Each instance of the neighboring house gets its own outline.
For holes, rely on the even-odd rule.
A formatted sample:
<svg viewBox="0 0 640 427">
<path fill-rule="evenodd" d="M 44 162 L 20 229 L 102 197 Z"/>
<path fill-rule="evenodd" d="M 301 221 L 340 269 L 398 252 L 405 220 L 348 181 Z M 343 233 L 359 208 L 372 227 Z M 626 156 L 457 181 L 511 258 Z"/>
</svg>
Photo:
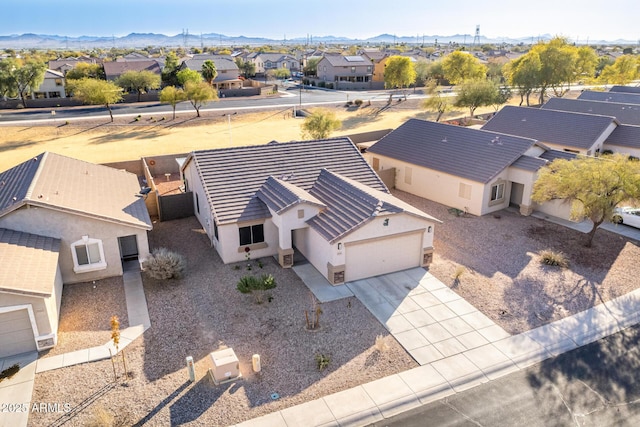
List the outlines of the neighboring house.
<svg viewBox="0 0 640 427">
<path fill-rule="evenodd" d="M 157 61 L 148 59 L 146 60 L 142 60 L 122 62 L 104 62 L 103 66 L 104 68 L 106 81 L 114 81 L 127 71 L 149 71 L 161 76 L 161 67 Z"/>
<path fill-rule="evenodd" d="M 198 54 L 189 59 L 185 60 L 181 64 L 180 69 L 188 69 L 202 72 L 202 66 L 206 60 L 210 60 L 214 62 L 218 74 L 212 83 L 217 90 L 232 89 L 242 89 L 242 81 L 239 77 L 240 75 L 240 71 L 233 58 L 229 55 L 220 55 Z"/>
<path fill-rule="evenodd" d="M 355 145 L 347 137 L 326 140 L 300 141 L 192 152 L 182 167 L 186 189 L 194 193 L 195 213 L 224 263 L 244 261 L 249 250 L 251 259 L 277 255 L 281 267 L 292 267 L 294 250 L 303 254 L 326 279 L 336 284 L 414 267 L 430 265 L 433 254 L 433 236 L 436 219 L 392 196 L 375 172 L 370 168 Z"/>
<path fill-rule="evenodd" d="M 373 75 L 373 64 L 367 59 L 361 56 L 345 56 L 337 54 L 327 54 L 317 63 L 317 76 L 320 81 L 332 84 L 334 89 L 370 89 Z"/>
<path fill-rule="evenodd" d="M 76 58 L 75 57 L 53 60 L 49 61 L 48 66 L 50 70 L 62 72 L 64 76 L 70 70 L 76 67 L 79 63 L 83 63 L 94 64 L 100 62 L 94 58 L 87 57 L 83 57 L 85 56 Z"/>
<path fill-rule="evenodd" d="M 287 69 L 290 71 L 301 71 L 300 61 L 299 61 L 294 57 L 290 55 L 279 53 L 257 53 L 248 58 L 255 66 L 256 74 L 263 74 L 270 70 L 274 70 L 282 68 Z"/>
<path fill-rule="evenodd" d="M 380 82 L 384 83 L 384 70 L 386 66 L 386 60 L 390 54 L 386 52 L 378 50 L 370 51 L 368 50 L 363 52 L 361 56 L 369 60 L 373 66 L 372 82 Z"/>
<path fill-rule="evenodd" d="M 147 234 L 152 226 L 143 198 L 139 196 L 140 187 L 137 177 L 131 173 L 47 152 L 0 173 L 0 259 L 4 260 L 0 274 L 0 355 L 48 348 L 55 345 L 62 283 L 85 282 L 123 274 L 122 260 L 144 260 L 149 254 Z"/>
<path fill-rule="evenodd" d="M 522 215 L 529 215 L 537 207 L 531 200 L 532 189 L 539 169 L 556 158 L 574 158 L 572 154 L 552 150 L 533 139 L 415 119 L 411 119 L 385 136 L 367 150 L 365 156 L 375 170 L 380 171 L 395 168 L 395 188 L 476 215 L 483 215 L 503 209 L 511 205 L 519 206 Z M 544 206 L 540 210 L 551 209 L 552 214 L 568 218 L 568 211 L 563 208 Z"/>
<path fill-rule="evenodd" d="M 586 91 L 585 91 L 578 96 L 578 99 L 583 100 L 599 101 L 620 103 L 640 105 L 640 94 L 635 93 L 615 92 Z"/>
<path fill-rule="evenodd" d="M 46 69 L 43 82 L 36 90 L 32 91 L 31 96 L 32 99 L 52 98 L 66 98 L 65 85 L 65 78 L 63 73 L 58 71 L 54 71 L 50 69 Z"/>
<path fill-rule="evenodd" d="M 620 124 L 636 125 L 640 125 L 640 105 L 598 101 L 592 101 L 579 99 L 551 98 L 540 108 L 544 109 L 601 115 L 615 117 Z"/>
<path fill-rule="evenodd" d="M 636 158 L 640 159 L 640 126 L 626 125 L 620 125 L 608 137 L 603 146 L 604 150 L 609 150 L 615 153 L 627 154 Z"/>
<path fill-rule="evenodd" d="M 640 94 L 640 86 L 628 86 L 616 85 L 609 89 L 609 92 L 630 93 L 633 94 Z"/>
<path fill-rule="evenodd" d="M 116 62 L 126 62 L 143 61 L 147 61 L 151 59 L 148 55 L 146 55 L 136 52 L 132 52 L 128 54 L 127 54 L 120 58 L 116 58 Z"/>
<path fill-rule="evenodd" d="M 591 156 L 601 152 L 605 141 L 618 124 L 615 117 L 524 107 L 505 106 L 488 121 L 482 128 L 484 130 L 535 139 L 546 146 L 555 149 L 573 153 Z"/>
</svg>

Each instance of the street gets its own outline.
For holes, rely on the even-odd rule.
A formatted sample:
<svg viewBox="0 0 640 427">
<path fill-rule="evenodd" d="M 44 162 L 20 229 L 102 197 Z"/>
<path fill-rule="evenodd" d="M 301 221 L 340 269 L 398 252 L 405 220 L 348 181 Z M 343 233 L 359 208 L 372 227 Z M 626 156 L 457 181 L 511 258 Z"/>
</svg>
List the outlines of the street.
<svg viewBox="0 0 640 427">
<path fill-rule="evenodd" d="M 640 326 L 634 326 L 623 331 L 543 362 L 529 368 L 401 414 L 393 418 L 375 423 L 372 427 L 477 426 L 636 426 L 640 424 L 640 351 L 637 346 L 640 341 Z"/>
</svg>

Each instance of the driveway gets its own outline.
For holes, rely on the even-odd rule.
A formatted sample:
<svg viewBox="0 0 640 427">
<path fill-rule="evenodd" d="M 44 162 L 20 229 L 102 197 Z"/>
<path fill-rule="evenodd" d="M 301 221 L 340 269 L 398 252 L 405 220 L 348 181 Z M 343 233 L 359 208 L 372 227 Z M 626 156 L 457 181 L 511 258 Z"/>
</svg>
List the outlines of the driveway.
<svg viewBox="0 0 640 427">
<path fill-rule="evenodd" d="M 31 400 L 36 368 L 37 352 L 30 352 L 2 359 L 0 359 L 0 372 L 15 364 L 19 364 L 20 370 L 13 377 L 0 381 L 0 427 L 9 427 L 22 426 L 26 425 L 31 409 Z"/>
<path fill-rule="evenodd" d="M 417 362 L 423 365 L 498 341 L 511 336 L 507 332 L 424 269 L 412 269 L 348 283 L 348 288 L 392 334 Z"/>
</svg>

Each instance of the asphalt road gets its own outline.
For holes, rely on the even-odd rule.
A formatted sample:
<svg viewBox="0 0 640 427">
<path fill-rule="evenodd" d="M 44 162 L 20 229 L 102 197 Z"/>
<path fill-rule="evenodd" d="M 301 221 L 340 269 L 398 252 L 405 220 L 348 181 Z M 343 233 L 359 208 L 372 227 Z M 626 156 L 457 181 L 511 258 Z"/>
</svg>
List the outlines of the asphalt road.
<svg viewBox="0 0 640 427">
<path fill-rule="evenodd" d="M 540 426 L 640 426 L 640 348 L 640 326 L 635 326 L 532 367 L 415 409 L 370 426 L 415 427 L 519 426 L 535 427 Z"/>
</svg>

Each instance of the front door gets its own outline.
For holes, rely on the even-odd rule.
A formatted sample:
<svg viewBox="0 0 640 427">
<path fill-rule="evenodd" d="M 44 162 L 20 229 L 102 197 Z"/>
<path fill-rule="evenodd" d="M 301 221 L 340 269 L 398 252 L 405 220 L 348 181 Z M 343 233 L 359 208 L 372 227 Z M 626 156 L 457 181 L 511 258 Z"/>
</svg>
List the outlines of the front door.
<svg viewBox="0 0 640 427">
<path fill-rule="evenodd" d="M 138 259 L 138 252 L 137 239 L 136 235 L 129 235 L 129 236 L 118 237 L 121 257 L 122 261 L 134 260 Z"/>
</svg>

